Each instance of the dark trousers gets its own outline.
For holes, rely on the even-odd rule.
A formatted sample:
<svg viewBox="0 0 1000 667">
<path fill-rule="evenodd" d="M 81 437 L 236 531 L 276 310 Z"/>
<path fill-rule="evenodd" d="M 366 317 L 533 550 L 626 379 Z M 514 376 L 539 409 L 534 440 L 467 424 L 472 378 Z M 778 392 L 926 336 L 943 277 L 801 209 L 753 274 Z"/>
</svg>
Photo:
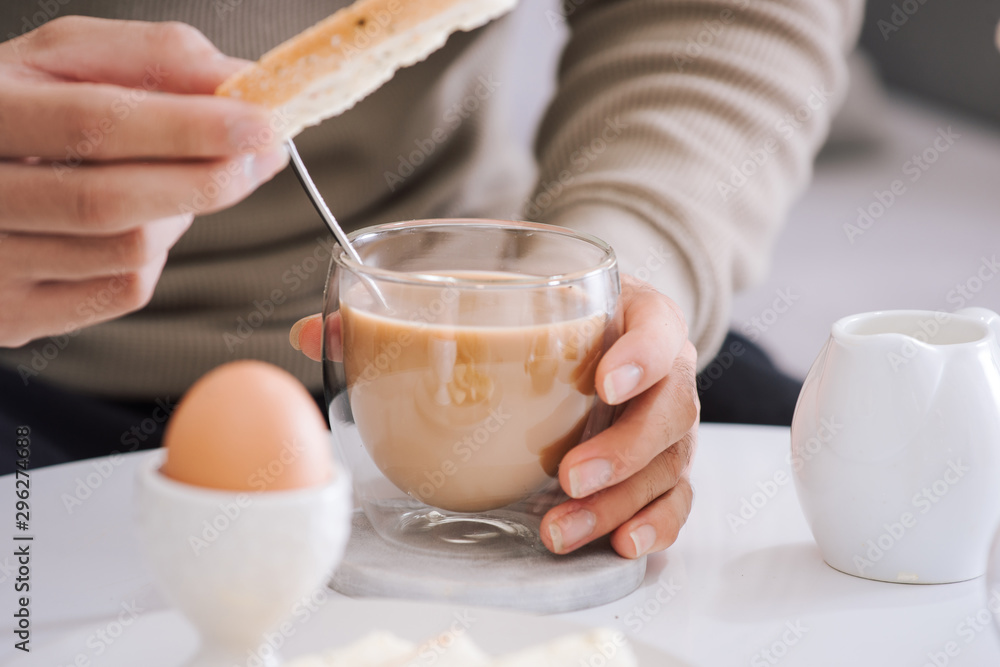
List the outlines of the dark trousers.
<svg viewBox="0 0 1000 667">
<path fill-rule="evenodd" d="M 14 445 L 18 427 L 27 426 L 31 431 L 31 468 L 158 447 L 161 443 L 166 423 L 179 398 L 159 399 L 155 402 L 120 402 L 75 394 L 32 378 L 27 385 L 17 373 L 0 369 L 0 475 L 13 472 L 16 458 Z M 720 422 L 788 425 L 801 384 L 777 370 L 763 351 L 744 338 L 731 333 L 717 358 L 707 366 L 698 379 L 703 422 Z M 316 397 L 317 403 L 322 404 L 322 397 Z"/>
<path fill-rule="evenodd" d="M 698 390 L 702 405 L 701 421 L 708 422 L 789 426 L 803 381 L 787 375 L 778 369 L 762 349 L 743 336 L 730 332 L 717 356 L 702 371 L 697 378 Z"/>
</svg>

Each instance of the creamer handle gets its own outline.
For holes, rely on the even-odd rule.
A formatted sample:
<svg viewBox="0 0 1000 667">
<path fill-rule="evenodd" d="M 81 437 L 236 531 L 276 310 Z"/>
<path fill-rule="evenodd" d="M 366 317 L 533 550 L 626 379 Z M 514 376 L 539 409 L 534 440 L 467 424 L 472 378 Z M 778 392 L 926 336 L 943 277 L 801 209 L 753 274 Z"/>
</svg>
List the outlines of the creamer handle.
<svg viewBox="0 0 1000 667">
<path fill-rule="evenodd" d="M 993 333 L 999 344 L 1000 342 L 1000 315 L 988 309 L 980 307 L 971 307 L 956 311 L 955 314 L 976 319 L 987 325 Z"/>
</svg>

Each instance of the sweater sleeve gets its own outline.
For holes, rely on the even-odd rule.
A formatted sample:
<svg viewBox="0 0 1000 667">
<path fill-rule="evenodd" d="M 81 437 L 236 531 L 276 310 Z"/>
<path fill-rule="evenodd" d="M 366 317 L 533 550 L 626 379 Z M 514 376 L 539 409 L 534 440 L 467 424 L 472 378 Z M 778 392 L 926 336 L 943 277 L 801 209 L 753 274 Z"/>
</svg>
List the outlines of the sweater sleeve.
<svg viewBox="0 0 1000 667">
<path fill-rule="evenodd" d="M 540 170 L 539 184 L 524 212 L 525 217 L 590 232 L 614 246 L 623 271 L 647 280 L 678 303 L 686 315 L 702 368 L 717 351 L 728 328 L 732 293 L 764 276 L 772 243 L 793 200 L 807 185 L 813 161 L 847 86 L 846 53 L 853 45 L 862 18 L 863 0 L 568 0 L 564 10 L 571 32 L 560 66 L 558 90 L 539 130 L 536 149 Z"/>
</svg>

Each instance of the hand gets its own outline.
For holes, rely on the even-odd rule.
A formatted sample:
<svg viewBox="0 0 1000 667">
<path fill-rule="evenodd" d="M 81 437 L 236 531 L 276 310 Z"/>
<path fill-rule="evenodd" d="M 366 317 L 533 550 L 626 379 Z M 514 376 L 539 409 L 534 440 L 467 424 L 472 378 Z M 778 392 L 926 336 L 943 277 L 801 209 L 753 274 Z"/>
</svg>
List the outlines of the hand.
<svg viewBox="0 0 1000 667">
<path fill-rule="evenodd" d="M 691 511 L 692 491 L 688 475 L 696 446 L 700 406 L 696 388 L 696 349 L 687 339 L 687 327 L 682 313 L 672 301 L 647 284 L 627 276 L 623 280 L 624 334 L 603 356 L 596 373 L 597 391 L 606 404 L 620 406 L 613 426 L 569 451 L 559 466 L 559 484 L 572 499 L 548 511 L 541 524 L 541 539 L 553 553 L 566 554 L 610 532 L 612 546 L 622 557 L 633 558 L 671 546 Z M 322 317 L 316 315 L 297 322 L 290 334 L 292 345 L 316 361 L 321 358 Z"/>
<path fill-rule="evenodd" d="M 696 446 L 700 405 L 696 388 L 696 350 L 687 337 L 687 325 L 679 308 L 669 299 L 642 281 L 623 276 L 624 333 L 599 362 L 596 374 L 597 393 L 607 404 L 620 406 L 613 426 L 569 451 L 560 463 L 559 478 L 562 488 L 572 499 L 548 511 L 541 524 L 541 538 L 553 553 L 567 553 L 611 532 L 611 544 L 622 557 L 634 558 L 669 547 L 675 541 L 690 512 L 693 494 L 688 475 Z"/>
<path fill-rule="evenodd" d="M 134 311 L 148 304 L 170 249 L 193 222 L 194 215 L 213 212 L 237 203 L 285 166 L 288 154 L 275 146 L 269 111 L 237 101 L 211 97 L 218 84 L 247 63 L 224 56 L 196 29 L 177 23 L 145 23 L 66 17 L 0 45 L 0 314 L 0 347 L 18 346 L 40 337 L 61 334 Z"/>
</svg>

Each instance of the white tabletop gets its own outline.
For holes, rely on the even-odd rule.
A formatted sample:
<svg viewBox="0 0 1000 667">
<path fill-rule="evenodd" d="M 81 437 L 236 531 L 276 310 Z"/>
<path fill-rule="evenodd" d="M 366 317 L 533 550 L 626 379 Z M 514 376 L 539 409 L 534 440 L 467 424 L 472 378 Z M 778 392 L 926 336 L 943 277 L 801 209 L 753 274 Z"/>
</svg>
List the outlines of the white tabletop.
<svg viewBox="0 0 1000 667">
<path fill-rule="evenodd" d="M 874 582 L 836 572 L 823 563 L 800 510 L 792 483 L 774 484 L 772 497 L 743 525 L 733 523 L 731 515 L 739 517 L 741 502 L 772 480 L 790 480 L 787 428 L 703 425 L 694 473 L 695 508 L 675 547 L 650 559 L 645 585 L 628 597 L 600 608 L 560 615 L 560 619 L 579 625 L 613 627 L 695 665 L 801 665 L 816 666 L 959 665 L 973 667 L 1000 664 L 1000 640 L 992 626 L 979 626 L 974 617 L 987 606 L 983 579 L 952 585 L 920 586 Z M 144 613 L 166 607 L 152 586 L 131 531 L 131 499 L 134 468 L 145 454 L 136 454 L 111 462 L 105 459 L 39 470 L 32 474 L 32 646 L 41 647 L 72 630 L 106 627 L 128 603 L 138 605 Z M 0 549 L 0 587 L 4 618 L 13 610 L 14 547 Z M 0 497 L 11 501 L 11 523 L 14 492 L 12 477 L 0 478 Z M 5 631 L 0 650 L 0 665 L 14 654 L 10 632 Z M 953 654 L 943 654 L 950 641 Z"/>
</svg>

